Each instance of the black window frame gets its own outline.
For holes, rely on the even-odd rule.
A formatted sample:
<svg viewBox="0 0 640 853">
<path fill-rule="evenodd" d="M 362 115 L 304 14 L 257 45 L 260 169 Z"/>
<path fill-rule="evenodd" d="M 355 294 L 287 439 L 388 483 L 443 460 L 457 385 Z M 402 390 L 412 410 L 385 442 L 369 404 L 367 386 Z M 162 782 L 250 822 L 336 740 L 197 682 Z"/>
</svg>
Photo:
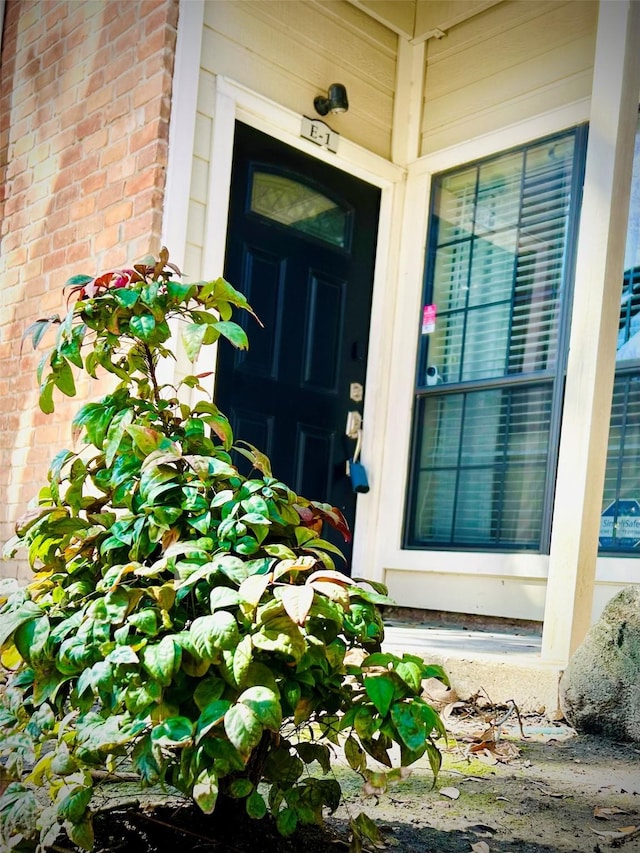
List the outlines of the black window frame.
<svg viewBox="0 0 640 853">
<path fill-rule="evenodd" d="M 574 135 L 573 169 L 571 179 L 571 210 L 568 217 L 562 276 L 564 287 L 560 305 L 556 363 L 554 369 L 482 379 L 474 379 L 432 386 L 420 382 L 425 372 L 428 343 L 427 336 L 421 334 L 421 321 L 417 328 L 418 342 L 411 418 L 412 425 L 402 537 L 403 549 L 415 551 L 447 551 L 485 553 L 525 552 L 549 554 L 561 422 L 574 286 L 577 239 L 581 210 L 588 131 L 588 125 L 584 123 L 495 153 L 432 175 L 428 219 L 422 305 L 432 305 L 438 228 L 434 227 L 437 199 L 436 182 L 473 167 L 478 168 L 500 158 Z M 535 547 L 510 543 L 501 544 L 414 541 L 411 536 L 411 529 L 415 516 L 418 493 L 418 455 L 421 444 L 420 401 L 431 396 L 469 393 L 497 388 L 513 388 L 538 385 L 553 382 L 550 427 L 542 515 L 539 540 Z M 513 299 L 509 321 L 513 319 Z"/>
</svg>

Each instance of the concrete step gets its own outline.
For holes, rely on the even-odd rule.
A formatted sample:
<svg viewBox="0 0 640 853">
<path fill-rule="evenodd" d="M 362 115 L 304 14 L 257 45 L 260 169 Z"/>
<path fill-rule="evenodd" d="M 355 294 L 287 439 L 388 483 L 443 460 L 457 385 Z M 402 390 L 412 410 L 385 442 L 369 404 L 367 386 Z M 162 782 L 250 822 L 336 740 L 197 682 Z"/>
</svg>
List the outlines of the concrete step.
<svg viewBox="0 0 640 853">
<path fill-rule="evenodd" d="M 550 719 L 558 720 L 562 716 L 559 708 L 558 687 L 563 668 L 558 665 L 541 661 L 541 636 L 535 629 L 506 626 L 479 626 L 471 622 L 471 628 L 462 623 L 420 622 L 415 618 L 385 617 L 385 639 L 383 650 L 398 654 L 409 653 L 422 657 L 426 662 L 442 665 L 449 678 L 452 687 L 463 701 L 477 694 L 487 697 L 493 704 L 507 704 L 511 699 L 522 713 L 543 713 Z"/>
</svg>

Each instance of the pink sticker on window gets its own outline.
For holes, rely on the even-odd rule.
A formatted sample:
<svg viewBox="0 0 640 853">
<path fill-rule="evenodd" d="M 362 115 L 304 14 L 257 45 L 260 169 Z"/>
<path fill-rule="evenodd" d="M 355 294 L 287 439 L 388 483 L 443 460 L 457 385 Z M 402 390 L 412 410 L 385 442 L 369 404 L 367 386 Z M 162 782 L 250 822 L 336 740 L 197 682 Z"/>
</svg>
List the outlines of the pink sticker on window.
<svg viewBox="0 0 640 853">
<path fill-rule="evenodd" d="M 422 325 L 422 333 L 423 335 L 432 333 L 435 329 L 435 326 L 437 310 L 435 304 L 423 306 Z"/>
</svg>

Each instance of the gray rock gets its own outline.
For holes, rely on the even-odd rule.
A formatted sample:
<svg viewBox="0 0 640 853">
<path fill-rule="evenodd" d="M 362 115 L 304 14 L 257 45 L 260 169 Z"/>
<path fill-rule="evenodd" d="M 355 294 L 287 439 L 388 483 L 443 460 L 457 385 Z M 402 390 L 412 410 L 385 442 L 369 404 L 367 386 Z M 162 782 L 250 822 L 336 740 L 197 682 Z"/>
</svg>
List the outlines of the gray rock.
<svg viewBox="0 0 640 853">
<path fill-rule="evenodd" d="M 581 646 L 575 651 L 560 681 L 560 706 L 567 720 L 577 731 L 600 734 L 622 741 L 640 742 L 640 587 L 626 587 L 606 605 L 599 620 L 592 626 Z"/>
</svg>

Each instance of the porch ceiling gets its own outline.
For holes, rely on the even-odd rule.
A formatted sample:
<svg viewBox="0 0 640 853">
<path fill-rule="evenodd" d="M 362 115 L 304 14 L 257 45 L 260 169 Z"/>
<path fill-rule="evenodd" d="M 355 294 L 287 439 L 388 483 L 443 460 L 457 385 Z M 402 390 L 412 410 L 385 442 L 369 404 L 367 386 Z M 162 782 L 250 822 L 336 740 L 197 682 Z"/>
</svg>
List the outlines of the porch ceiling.
<svg viewBox="0 0 640 853">
<path fill-rule="evenodd" d="M 433 37 L 441 38 L 452 27 L 503 1 L 501 0 L 348 0 L 354 5 L 401 36 L 416 44 Z"/>
</svg>

